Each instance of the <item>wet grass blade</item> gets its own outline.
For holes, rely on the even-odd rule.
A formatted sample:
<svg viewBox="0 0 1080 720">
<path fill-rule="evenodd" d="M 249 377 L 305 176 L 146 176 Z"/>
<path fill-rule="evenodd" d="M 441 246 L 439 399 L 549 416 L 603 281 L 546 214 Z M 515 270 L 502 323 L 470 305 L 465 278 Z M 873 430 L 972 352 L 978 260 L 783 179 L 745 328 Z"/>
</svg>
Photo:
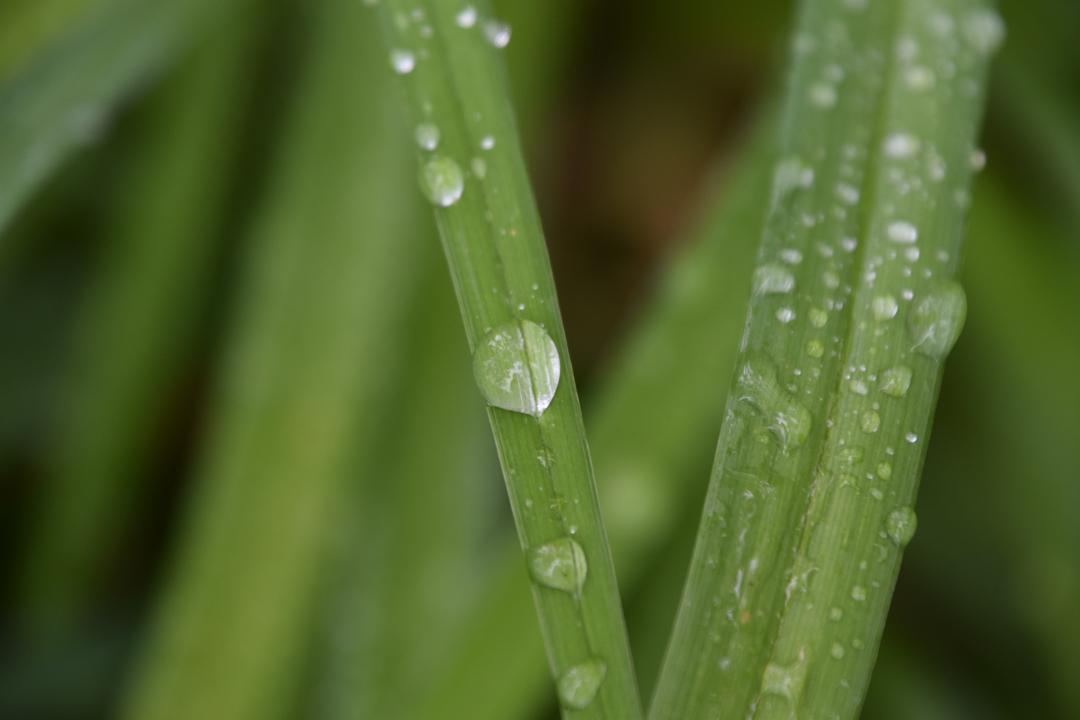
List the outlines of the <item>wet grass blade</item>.
<svg viewBox="0 0 1080 720">
<path fill-rule="evenodd" d="M 400 319 L 417 280 L 413 272 L 414 244 L 425 236 L 410 226 L 404 195 L 411 187 L 403 138 L 389 132 L 391 89 L 377 67 L 377 28 L 358 3 L 330 0 L 309 11 L 312 54 L 293 100 L 271 186 L 255 226 L 229 348 L 178 553 L 123 717 L 139 720 L 186 718 L 245 720 L 290 717 L 300 698 L 332 537 L 353 459 L 381 421 L 375 412 L 385 374 L 399 356 Z"/>
<path fill-rule="evenodd" d="M 247 14 L 221 31 L 163 86 L 148 112 L 146 141 L 128 176 L 127 187 L 96 282 L 87 301 L 73 391 L 76 397 L 60 447 L 56 472 L 48 484 L 29 534 L 21 596 L 29 631 L 38 641 L 65 634 L 93 604 L 112 552 L 131 525 L 148 470 L 146 457 L 186 362 L 191 361 L 218 254 L 242 117 L 256 53 L 259 19 Z"/>
<path fill-rule="evenodd" d="M 543 236 L 519 144 L 497 48 L 509 42 L 511 29 L 493 18 L 483 2 L 476 7 L 443 0 L 413 3 L 392 0 L 375 5 L 386 36 L 390 64 L 401 80 L 409 121 L 419 149 L 421 188 L 433 205 L 473 354 L 476 377 L 486 400 L 521 542 L 534 580 L 534 598 L 543 631 L 550 666 L 565 713 L 575 712 L 575 717 L 640 717 L 640 707 L 611 559 L 604 533 L 576 391 Z"/>
<path fill-rule="evenodd" d="M 653 719 L 717 717 L 789 718 L 799 715 L 854 718 L 865 692 L 903 548 L 915 530 L 914 497 L 944 358 L 964 323 L 965 297 L 955 280 L 989 55 L 1003 37 L 1002 21 L 983 2 L 910 0 L 897 5 L 811 1 L 803 3 L 793 46 L 794 62 L 770 212 L 763 239 L 743 344 L 689 578 L 652 709 Z"/>
<path fill-rule="evenodd" d="M 77 26 L 37 54 L 0 88 L 0 233 L 4 230 L 19 207 L 74 149 L 98 139 L 118 105 L 175 59 L 212 19 L 238 7 L 243 0 L 229 0 L 225 3 L 208 0 L 115 0 L 80 19 Z"/>
<path fill-rule="evenodd" d="M 625 599 L 639 591 L 646 570 L 686 518 L 697 514 L 716 433 L 720 425 L 724 398 L 737 354 L 751 272 L 768 196 L 774 136 L 772 122 L 762 122 L 717 194 L 717 205 L 685 251 L 666 273 L 654 299 L 596 397 L 586 407 L 586 422 L 606 526 Z M 545 680 L 543 652 L 517 558 L 508 559 L 489 585 L 488 600 L 473 616 L 463 650 L 422 717 L 433 719 L 471 698 L 470 718 L 526 717 L 543 695 Z"/>
</svg>

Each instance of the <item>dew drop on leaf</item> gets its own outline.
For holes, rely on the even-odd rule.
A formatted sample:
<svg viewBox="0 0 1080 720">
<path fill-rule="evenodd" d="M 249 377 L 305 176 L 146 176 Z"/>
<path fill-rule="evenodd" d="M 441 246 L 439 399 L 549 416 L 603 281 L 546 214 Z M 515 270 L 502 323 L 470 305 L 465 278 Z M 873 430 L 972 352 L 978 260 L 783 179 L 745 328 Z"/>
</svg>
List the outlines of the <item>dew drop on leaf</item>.
<svg viewBox="0 0 1080 720">
<path fill-rule="evenodd" d="M 540 417 L 552 401 L 559 382 L 561 368 L 558 352 L 554 342 L 542 327 L 530 321 L 519 319 L 496 327 L 478 343 L 473 356 L 474 377 L 487 403 L 496 407 Z"/>
<path fill-rule="evenodd" d="M 557 692 L 561 704 L 569 709 L 580 710 L 589 706 L 597 694 L 606 674 L 606 664 L 597 657 L 592 657 L 582 663 L 571 666 L 560 676 L 557 682 Z"/>
<path fill-rule="evenodd" d="M 464 177 L 461 169 L 453 159 L 445 156 L 437 156 L 431 158 L 420 170 L 420 183 L 422 191 L 429 201 L 440 207 L 448 207 L 456 203 L 462 195 L 464 188 Z"/>
</svg>

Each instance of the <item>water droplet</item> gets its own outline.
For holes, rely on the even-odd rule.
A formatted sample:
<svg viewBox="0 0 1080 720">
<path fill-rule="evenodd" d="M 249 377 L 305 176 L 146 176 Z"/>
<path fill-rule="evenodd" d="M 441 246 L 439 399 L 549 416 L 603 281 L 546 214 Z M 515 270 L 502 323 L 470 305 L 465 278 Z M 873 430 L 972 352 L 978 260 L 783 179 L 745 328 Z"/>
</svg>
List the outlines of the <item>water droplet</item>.
<svg viewBox="0 0 1080 720">
<path fill-rule="evenodd" d="M 952 281 L 944 281 L 935 288 L 912 308 L 908 321 L 908 326 L 913 343 L 912 349 L 940 360 L 944 358 L 953 346 L 961 331 L 966 315 L 966 296 L 960 285 Z"/>
<path fill-rule="evenodd" d="M 809 356 L 815 358 L 819 358 L 823 356 L 824 352 L 824 348 L 821 342 L 815 339 L 807 342 L 806 351 Z"/>
<path fill-rule="evenodd" d="M 904 251 L 904 255 L 907 260 L 912 263 L 917 261 L 920 257 L 920 252 L 919 248 L 915 247 L 909 247 Z"/>
<path fill-rule="evenodd" d="M 839 455 L 840 461 L 849 465 L 855 465 L 861 463 L 864 457 L 864 451 L 862 447 L 858 446 L 851 447 L 846 447 L 840 450 Z"/>
<path fill-rule="evenodd" d="M 910 443 L 914 443 L 917 442 L 918 438 L 917 434 L 913 432 L 907 432 L 905 435 L 905 440 Z"/>
<path fill-rule="evenodd" d="M 844 656 L 845 651 L 843 646 L 838 642 L 834 641 L 831 647 L 830 652 L 831 656 L 837 660 L 841 660 Z"/>
<path fill-rule="evenodd" d="M 784 249 L 779 252 L 779 257 L 783 262 L 794 265 L 800 264 L 803 258 L 802 253 L 794 249 Z"/>
<path fill-rule="evenodd" d="M 390 53 L 390 61 L 393 68 L 398 74 L 408 74 L 414 70 L 416 63 L 415 56 L 412 52 L 402 49 L 393 49 Z"/>
<path fill-rule="evenodd" d="M 429 25 L 425 25 L 420 26 L 419 32 L 420 36 L 424 38 L 430 38 L 433 36 L 434 32 L 433 28 Z"/>
<path fill-rule="evenodd" d="M 485 37 L 492 46 L 499 49 L 505 48 L 509 43 L 511 36 L 511 29 L 509 24 L 495 20 L 491 20 L 484 24 L 483 32 Z"/>
<path fill-rule="evenodd" d="M 881 421 L 880 416 L 876 411 L 870 411 L 863 413 L 861 419 L 861 428 L 864 433 L 876 433 L 880 426 Z"/>
<path fill-rule="evenodd" d="M 882 462 L 877 467 L 877 473 L 880 478 L 887 480 L 891 477 L 892 468 L 890 464 L 886 462 Z"/>
<path fill-rule="evenodd" d="M 775 377 L 775 370 L 770 364 L 759 362 L 752 362 L 745 365 L 740 375 L 737 389 L 740 394 L 739 400 L 746 400 L 768 417 L 773 423 L 768 427 L 779 439 L 785 453 L 794 447 L 804 444 L 811 430 L 812 419 L 808 410 L 796 401 L 781 388 Z"/>
<path fill-rule="evenodd" d="M 840 200 L 849 205 L 855 205 L 860 200 L 860 193 L 858 189 L 846 183 L 839 183 L 836 187 L 836 195 Z"/>
<path fill-rule="evenodd" d="M 821 328 L 825 326 L 828 319 L 828 313 L 826 310 L 818 308 L 812 308 L 808 313 L 808 317 L 812 325 L 816 328 Z"/>
<path fill-rule="evenodd" d="M 961 29 L 964 39 L 978 52 L 984 54 L 992 53 L 999 47 L 1005 36 L 1005 24 L 998 13 L 990 9 L 977 9 L 968 13 L 961 21 Z"/>
<path fill-rule="evenodd" d="M 840 608 L 835 606 L 830 609 L 829 615 L 829 619 L 833 621 L 840 621 L 843 617 L 843 610 Z"/>
<path fill-rule="evenodd" d="M 793 274 L 781 265 L 772 263 L 758 267 L 754 272 L 753 279 L 754 294 L 761 295 L 769 293 L 780 294 L 790 292 L 795 286 L 795 279 Z"/>
<path fill-rule="evenodd" d="M 886 532 L 896 545 L 900 548 L 904 548 L 911 540 L 917 529 L 917 518 L 913 508 L 906 506 L 893 511 L 888 517 L 886 525 Z"/>
<path fill-rule="evenodd" d="M 870 490 L 870 494 L 877 500 L 883 500 L 884 494 L 880 489 L 875 487 Z"/>
<path fill-rule="evenodd" d="M 883 144 L 883 148 L 886 155 L 891 158 L 898 159 L 908 159 L 914 157 L 918 152 L 921 144 L 918 138 L 908 133 L 902 132 L 896 132 L 886 137 Z"/>
<path fill-rule="evenodd" d="M 556 346 L 544 329 L 530 321 L 520 319 L 497 326 L 478 343 L 473 358 L 474 376 L 488 405 L 540 417 L 554 397 L 560 379 L 560 361 Z"/>
<path fill-rule="evenodd" d="M 825 285 L 830 289 L 836 289 L 839 285 L 839 277 L 833 271 L 827 271 L 823 273 L 822 279 Z"/>
<path fill-rule="evenodd" d="M 481 149 L 486 150 L 491 150 L 495 145 L 495 138 L 489 134 L 482 137 L 479 142 Z"/>
<path fill-rule="evenodd" d="M 905 72 L 904 77 L 905 82 L 909 89 L 916 91 L 923 91 L 931 89 L 936 85 L 936 76 L 932 70 L 924 66 L 915 66 L 910 68 Z"/>
<path fill-rule="evenodd" d="M 856 248 L 858 244 L 857 240 L 853 238 L 845 237 L 840 239 L 840 244 L 842 249 L 849 253 L 853 252 Z"/>
<path fill-rule="evenodd" d="M 852 391 L 860 395 L 866 395 L 868 392 L 868 386 L 864 381 L 857 379 L 851 379 L 849 386 Z"/>
<path fill-rule="evenodd" d="M 780 322 L 785 324 L 791 321 L 795 318 L 795 313 L 793 309 L 785 307 L 776 310 L 775 315 Z"/>
<path fill-rule="evenodd" d="M 770 662 L 766 667 L 762 677 L 761 690 L 763 694 L 773 694 L 786 698 L 793 707 L 797 706 L 801 697 L 804 682 L 807 669 L 807 663 L 801 661 L 793 665 L 785 666 Z"/>
<path fill-rule="evenodd" d="M 421 123 L 416 126 L 414 134 L 419 147 L 424 150 L 432 151 L 437 148 L 440 138 L 440 131 L 438 127 L 431 123 Z"/>
<path fill-rule="evenodd" d="M 879 321 L 884 321 L 895 317 L 899 308 L 897 301 L 892 295 L 885 295 L 875 297 L 872 302 L 872 310 L 875 320 Z"/>
<path fill-rule="evenodd" d="M 485 161 L 481 158 L 477 157 L 473 157 L 470 164 L 474 175 L 479 179 L 483 180 L 486 176 L 487 167 Z"/>
<path fill-rule="evenodd" d="M 568 708 L 578 710 L 584 709 L 593 701 L 606 674 L 606 665 L 599 658 L 593 657 L 580 664 L 575 665 L 566 670 L 558 680 L 557 685 L 558 696 L 562 704 Z"/>
<path fill-rule="evenodd" d="M 817 83 L 810 87 L 809 93 L 811 102 L 816 106 L 820 108 L 827 109 L 833 108 L 836 104 L 837 100 L 837 91 L 833 85 L 825 83 Z"/>
<path fill-rule="evenodd" d="M 909 389 L 912 377 L 912 373 L 911 369 L 903 365 L 899 365 L 889 369 L 883 373 L 879 382 L 879 387 L 882 392 L 897 398 L 901 398 L 905 396 Z"/>
<path fill-rule="evenodd" d="M 863 639 L 859 638 L 854 638 L 851 644 L 854 649 L 862 649 L 865 647 L 865 643 Z"/>
<path fill-rule="evenodd" d="M 855 585 L 851 591 L 851 596 L 853 600 L 860 602 L 864 601 L 866 598 L 866 590 L 863 586 Z"/>
<path fill-rule="evenodd" d="M 420 169 L 420 185 L 426 197 L 434 204 L 441 207 L 448 207 L 456 203 L 462 195 L 464 188 L 464 179 L 462 171 L 458 165 L 452 158 L 441 156 L 434 156 Z"/>
<path fill-rule="evenodd" d="M 531 576 L 539 584 L 576 595 L 580 593 L 586 580 L 587 564 L 584 551 L 578 543 L 569 537 L 564 537 L 549 543 L 531 548 L 527 552 L 528 565 Z"/>
<path fill-rule="evenodd" d="M 888 225 L 886 233 L 890 240 L 900 243 L 908 244 L 916 242 L 918 235 L 917 229 L 910 223 L 903 221 L 894 221 Z"/>
<path fill-rule="evenodd" d="M 814 170 L 807 166 L 797 157 L 790 157 L 779 162 L 776 167 L 774 173 L 772 193 L 772 205 L 774 206 L 783 198 L 798 188 L 807 189 L 813 186 L 814 178 Z"/>
<path fill-rule="evenodd" d="M 466 5 L 456 14 L 455 19 L 456 24 L 460 27 L 466 29 L 473 27 L 478 19 L 478 14 L 476 8 L 470 5 Z"/>
<path fill-rule="evenodd" d="M 972 169 L 977 172 L 983 170 L 986 164 L 986 154 L 982 149 L 978 149 L 973 150 L 969 158 L 969 162 Z"/>
</svg>

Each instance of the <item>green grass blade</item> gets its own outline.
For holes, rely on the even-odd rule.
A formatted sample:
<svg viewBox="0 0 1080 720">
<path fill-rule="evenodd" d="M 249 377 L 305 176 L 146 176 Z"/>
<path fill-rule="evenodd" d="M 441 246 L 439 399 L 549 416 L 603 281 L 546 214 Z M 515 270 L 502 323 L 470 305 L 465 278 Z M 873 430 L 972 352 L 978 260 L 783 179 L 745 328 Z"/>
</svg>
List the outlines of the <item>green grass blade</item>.
<svg viewBox="0 0 1080 720">
<path fill-rule="evenodd" d="M 410 125 L 417 133 L 422 184 L 433 203 L 481 385 L 491 406 L 489 413 L 521 541 L 535 573 L 534 597 L 543 630 L 551 673 L 558 685 L 565 710 L 581 717 L 639 717 L 640 708 L 611 559 L 602 525 L 580 411 L 543 237 L 519 145 L 496 45 L 506 45 L 510 33 L 491 17 L 484 3 L 475 8 L 446 0 L 409 4 L 395 0 L 377 4 L 390 52 L 390 62 L 402 80 Z M 538 348 L 487 366 L 485 358 L 501 339 L 532 332 L 535 339 L 509 340 Z M 498 383 L 513 381 L 513 362 L 532 364 L 522 402 L 499 396 Z M 549 405 L 528 398 L 556 389 Z M 554 353 L 562 374 L 552 381 L 555 370 Z"/>
<path fill-rule="evenodd" d="M 9 0 L 0 6 L 0 81 L 6 81 L 20 69 L 44 47 L 50 45 L 76 25 L 78 21 L 105 4 L 109 0 Z"/>
<path fill-rule="evenodd" d="M 80 21 L 78 26 L 40 53 L 0 88 L 0 233 L 4 230 L 19 207 L 73 150 L 95 140 L 103 132 L 116 105 L 166 67 L 212 18 L 238 6 L 240 0 L 115 0 Z"/>
<path fill-rule="evenodd" d="M 407 222 L 409 205 L 400 200 L 411 187 L 402 137 L 389 133 L 392 96 L 377 63 L 377 29 L 357 2 L 330 0 L 300 18 L 314 26 L 311 47 L 263 210 L 257 221 L 228 354 L 198 474 L 198 484 L 150 642 L 123 716 L 135 720 L 178 718 L 245 720 L 291 717 L 299 702 L 334 526 L 355 455 L 380 422 L 373 402 L 397 353 L 401 316 L 414 284 L 414 244 L 425 237 Z"/>
<path fill-rule="evenodd" d="M 787 158 L 778 167 L 744 341 L 691 571 L 651 717 L 856 717 L 865 690 L 903 548 L 915 529 L 913 502 L 943 361 L 963 323 L 964 293 L 955 285 L 975 134 L 981 114 L 988 55 L 1003 35 L 999 18 L 982 3 L 910 1 L 892 7 L 812 1 L 804 3 L 795 39 L 795 62 L 781 147 Z M 887 91 L 879 94 L 879 67 L 890 56 Z M 858 165 L 869 160 L 866 183 Z"/>
<path fill-rule="evenodd" d="M 191 360 L 220 242 L 240 125 L 257 44 L 256 18 L 246 13 L 241 22 L 231 23 L 162 87 L 149 112 L 146 141 L 128 176 L 126 190 L 96 283 L 86 303 L 71 414 L 62 440 L 56 472 L 48 484 L 28 536 L 21 596 L 29 631 L 39 640 L 64 634 L 94 602 L 111 553 L 130 526 L 147 471 L 149 452 L 182 368 Z"/>
</svg>

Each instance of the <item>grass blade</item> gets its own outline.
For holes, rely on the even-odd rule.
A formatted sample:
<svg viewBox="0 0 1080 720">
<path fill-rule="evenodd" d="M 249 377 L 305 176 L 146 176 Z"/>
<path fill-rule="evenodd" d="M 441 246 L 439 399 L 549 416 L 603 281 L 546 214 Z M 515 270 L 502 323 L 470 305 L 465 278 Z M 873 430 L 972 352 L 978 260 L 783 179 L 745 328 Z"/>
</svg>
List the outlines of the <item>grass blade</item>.
<svg viewBox="0 0 1080 720">
<path fill-rule="evenodd" d="M 197 489 L 146 655 L 123 716 L 131 719 L 192 718 L 236 720 L 290 717 L 298 702 L 328 558 L 330 537 L 359 438 L 364 443 L 380 420 L 374 413 L 385 373 L 395 357 L 401 315 L 415 281 L 412 243 L 424 236 L 409 227 L 403 195 L 410 185 L 401 138 L 388 133 L 389 87 L 378 74 L 376 29 L 356 2 L 329 0 L 314 9 L 312 51 L 285 133 L 285 141 L 255 234 L 231 346 L 200 467 Z"/>
<path fill-rule="evenodd" d="M 521 541 L 534 575 L 534 597 L 543 632 L 552 676 L 556 678 L 564 711 L 579 710 L 574 716 L 636 718 L 640 709 L 612 564 L 603 529 L 575 386 L 545 247 L 496 50 L 509 41 L 509 29 L 490 16 L 484 3 L 478 9 L 445 0 L 409 4 L 393 0 L 377 4 L 390 51 L 390 62 L 401 78 L 411 128 L 417 132 L 422 186 L 433 204 L 477 369 L 477 379 L 491 406 L 489 413 Z M 518 400 L 500 396 L 499 387 L 513 391 L 514 363 L 530 365 L 528 384 Z M 488 355 L 504 341 L 522 349 L 488 363 Z"/>
<path fill-rule="evenodd" d="M 36 57 L 0 89 L 0 233 L 4 230 L 19 207 L 74 149 L 95 140 L 103 132 L 116 105 L 170 63 L 210 19 L 238 6 L 239 0 L 216 2 L 209 0 L 115 0 L 90 14 L 73 30 Z"/>
<path fill-rule="evenodd" d="M 255 55 L 257 19 L 247 15 L 224 29 L 165 86 L 152 106 L 148 139 L 130 174 L 125 201 L 85 314 L 71 416 L 60 446 L 58 467 L 41 500 L 36 519 L 29 532 L 21 596 L 30 632 L 39 640 L 64 634 L 93 603 L 110 554 L 129 527 L 147 468 L 147 454 L 180 370 L 191 358 L 214 267 L 223 224 L 241 117 Z"/>
<path fill-rule="evenodd" d="M 653 718 L 856 716 L 866 687 L 903 548 L 916 528 L 912 506 L 943 361 L 963 323 L 964 295 L 955 282 L 976 130 L 981 116 L 988 56 L 1004 34 L 1000 19 L 982 3 L 910 1 L 891 6 L 809 1 L 804 3 L 794 45 L 796 56 L 781 144 L 787 158 L 778 167 L 743 347 L 690 575 L 652 712 Z M 887 51 L 891 57 L 885 94 L 877 77 Z M 870 170 L 864 183 L 859 163 Z"/>
</svg>

